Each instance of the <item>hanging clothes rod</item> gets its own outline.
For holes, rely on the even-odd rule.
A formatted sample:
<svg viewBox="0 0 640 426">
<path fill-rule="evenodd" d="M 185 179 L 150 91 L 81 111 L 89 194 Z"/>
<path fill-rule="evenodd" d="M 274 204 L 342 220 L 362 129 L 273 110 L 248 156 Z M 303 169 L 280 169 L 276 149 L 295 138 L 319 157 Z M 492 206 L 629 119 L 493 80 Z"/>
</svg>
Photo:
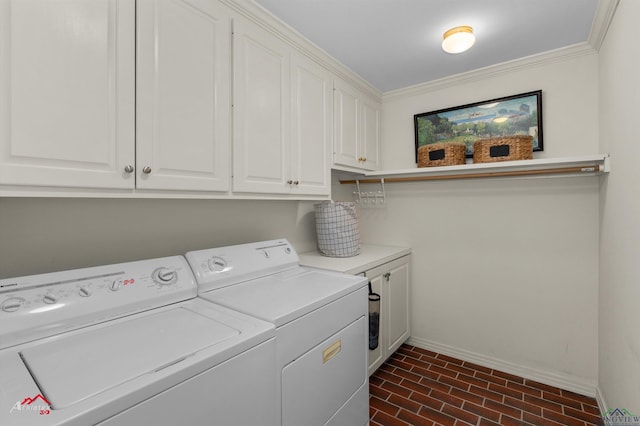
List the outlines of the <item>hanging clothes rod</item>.
<svg viewBox="0 0 640 426">
<path fill-rule="evenodd" d="M 553 168 L 529 170 L 500 171 L 496 172 L 485 172 L 444 175 L 426 176 L 384 177 L 384 183 L 411 182 L 438 180 L 469 179 L 474 178 L 500 177 L 517 176 L 550 175 L 577 173 L 596 173 L 602 171 L 601 165 L 597 164 L 588 165 L 559 168 Z M 341 184 L 356 184 L 379 183 L 382 178 L 366 178 L 360 179 L 339 180 Z"/>
</svg>

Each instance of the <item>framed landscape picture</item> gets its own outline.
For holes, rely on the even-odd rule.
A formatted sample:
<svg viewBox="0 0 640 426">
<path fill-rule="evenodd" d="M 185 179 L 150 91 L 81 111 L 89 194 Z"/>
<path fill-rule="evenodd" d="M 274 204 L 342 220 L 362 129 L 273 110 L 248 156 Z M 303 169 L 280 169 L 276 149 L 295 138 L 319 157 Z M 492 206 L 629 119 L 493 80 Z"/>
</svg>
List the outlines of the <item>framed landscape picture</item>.
<svg viewBox="0 0 640 426">
<path fill-rule="evenodd" d="M 416 164 L 418 160 L 418 148 L 424 145 L 436 143 L 464 143 L 466 147 L 466 156 L 470 158 L 473 154 L 473 145 L 475 140 L 512 135 L 531 135 L 533 139 L 533 151 L 543 151 L 542 114 L 542 90 L 531 92 L 500 98 L 414 115 L 415 144 Z"/>
</svg>

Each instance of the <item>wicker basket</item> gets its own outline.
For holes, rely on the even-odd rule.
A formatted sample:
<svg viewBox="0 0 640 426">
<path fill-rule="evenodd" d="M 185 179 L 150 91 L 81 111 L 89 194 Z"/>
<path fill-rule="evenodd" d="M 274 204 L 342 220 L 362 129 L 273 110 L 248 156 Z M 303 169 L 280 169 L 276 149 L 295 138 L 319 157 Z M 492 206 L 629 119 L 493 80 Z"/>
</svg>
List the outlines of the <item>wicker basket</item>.
<svg viewBox="0 0 640 426">
<path fill-rule="evenodd" d="M 528 135 L 512 135 L 509 136 L 478 140 L 474 144 L 473 163 L 480 163 L 533 159 L 533 137 Z"/>
<path fill-rule="evenodd" d="M 433 144 L 424 145 L 418 148 L 418 167 L 422 167 L 445 166 L 465 164 L 466 160 L 466 147 L 464 144 L 454 143 L 435 143 Z"/>
</svg>

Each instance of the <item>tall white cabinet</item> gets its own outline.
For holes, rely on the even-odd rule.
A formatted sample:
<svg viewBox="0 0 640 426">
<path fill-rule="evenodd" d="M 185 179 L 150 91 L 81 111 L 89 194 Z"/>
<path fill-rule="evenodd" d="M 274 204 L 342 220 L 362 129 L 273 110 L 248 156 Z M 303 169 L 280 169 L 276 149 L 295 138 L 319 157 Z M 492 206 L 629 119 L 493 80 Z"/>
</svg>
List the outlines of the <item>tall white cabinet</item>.
<svg viewBox="0 0 640 426">
<path fill-rule="evenodd" d="M 127 172 L 134 162 L 135 3 L 129 0 L 59 1 L 42 0 L 22 1 L 2 0 L 0 4 L 0 184 L 105 188 L 132 188 L 134 184 L 133 170 Z"/>
<path fill-rule="evenodd" d="M 280 194 L 300 193 L 305 194 L 329 194 L 329 174 L 328 149 L 331 139 L 331 77 L 327 71 L 295 50 L 272 33 L 241 18 L 234 19 L 234 99 L 233 103 L 234 125 L 234 168 L 233 191 Z"/>
</svg>

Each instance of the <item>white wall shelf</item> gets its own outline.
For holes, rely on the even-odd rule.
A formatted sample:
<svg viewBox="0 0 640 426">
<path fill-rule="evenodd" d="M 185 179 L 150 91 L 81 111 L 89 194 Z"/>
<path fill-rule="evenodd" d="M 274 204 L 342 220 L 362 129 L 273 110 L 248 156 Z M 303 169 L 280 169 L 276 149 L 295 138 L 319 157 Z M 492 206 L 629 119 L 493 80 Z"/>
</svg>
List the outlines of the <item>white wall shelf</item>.
<svg viewBox="0 0 640 426">
<path fill-rule="evenodd" d="M 379 171 L 362 173 L 348 179 L 341 179 L 340 184 L 354 184 L 408 182 L 436 180 L 468 179 L 477 178 L 525 176 L 533 177 L 540 176 L 588 176 L 599 175 L 610 171 L 610 158 L 608 154 L 600 154 L 587 156 L 544 159 L 540 159 L 471 164 L 425 168 L 419 168 Z"/>
</svg>

